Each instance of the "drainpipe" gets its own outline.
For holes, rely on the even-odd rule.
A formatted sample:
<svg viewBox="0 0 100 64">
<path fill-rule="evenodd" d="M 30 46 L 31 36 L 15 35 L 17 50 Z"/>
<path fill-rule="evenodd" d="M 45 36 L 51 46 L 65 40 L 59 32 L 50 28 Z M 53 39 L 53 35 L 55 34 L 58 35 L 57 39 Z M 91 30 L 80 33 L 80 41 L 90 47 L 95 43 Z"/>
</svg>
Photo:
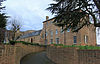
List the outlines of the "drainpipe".
<svg viewBox="0 0 100 64">
<path fill-rule="evenodd" d="M 45 24 L 45 45 L 47 45 L 47 41 L 46 32 L 46 23 Z M 49 16 L 46 16 L 46 21 L 49 19 Z"/>
<path fill-rule="evenodd" d="M 66 31 L 64 31 L 64 46 L 66 43 Z"/>
<path fill-rule="evenodd" d="M 46 39 L 46 23 L 45 25 L 45 29 L 44 27 L 45 31 L 45 46 L 47 44 Z"/>
</svg>

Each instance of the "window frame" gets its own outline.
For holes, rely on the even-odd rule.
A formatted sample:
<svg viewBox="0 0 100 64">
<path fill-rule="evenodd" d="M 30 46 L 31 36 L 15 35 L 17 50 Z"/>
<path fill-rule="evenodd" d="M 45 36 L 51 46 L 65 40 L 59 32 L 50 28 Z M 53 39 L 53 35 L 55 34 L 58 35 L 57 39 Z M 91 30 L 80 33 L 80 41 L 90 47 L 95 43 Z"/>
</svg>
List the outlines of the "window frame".
<svg viewBox="0 0 100 64">
<path fill-rule="evenodd" d="M 58 33 L 58 29 L 56 29 L 56 36 Z"/>
<path fill-rule="evenodd" d="M 70 29 L 68 27 L 67 32 L 70 32 Z"/>
<path fill-rule="evenodd" d="M 88 43 L 88 36 L 86 35 L 84 35 L 84 43 Z"/>
<path fill-rule="evenodd" d="M 59 44 L 59 38 L 56 38 L 56 44 Z"/>
<path fill-rule="evenodd" d="M 76 44 L 77 44 L 77 36 L 73 36 L 73 43 Z"/>
<path fill-rule="evenodd" d="M 51 38 L 53 35 L 53 31 L 51 29 L 50 34 Z"/>
<path fill-rule="evenodd" d="M 53 39 L 50 39 L 50 44 L 53 44 Z"/>
</svg>

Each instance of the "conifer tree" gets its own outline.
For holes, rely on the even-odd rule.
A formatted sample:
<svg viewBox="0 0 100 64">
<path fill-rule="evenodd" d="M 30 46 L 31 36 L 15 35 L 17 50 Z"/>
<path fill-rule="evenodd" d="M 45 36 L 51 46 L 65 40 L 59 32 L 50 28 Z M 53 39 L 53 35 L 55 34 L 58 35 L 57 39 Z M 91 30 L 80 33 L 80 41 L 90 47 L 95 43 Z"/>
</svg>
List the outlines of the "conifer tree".
<svg viewBox="0 0 100 64">
<path fill-rule="evenodd" d="M 91 22 L 90 20 L 89 22 L 90 16 L 93 21 L 94 26 L 96 27 L 100 27 L 100 21 L 98 21 L 97 16 L 98 15 L 100 15 L 100 0 L 52 0 L 56 2 L 49 5 L 51 6 L 46 9 L 50 11 L 51 11 L 52 14 L 55 14 L 55 20 L 54 21 L 55 25 L 62 27 L 64 27 L 64 30 L 69 29 L 70 29 L 74 32 L 77 32 L 78 31 L 85 26 L 87 26 L 91 24 Z"/>
</svg>

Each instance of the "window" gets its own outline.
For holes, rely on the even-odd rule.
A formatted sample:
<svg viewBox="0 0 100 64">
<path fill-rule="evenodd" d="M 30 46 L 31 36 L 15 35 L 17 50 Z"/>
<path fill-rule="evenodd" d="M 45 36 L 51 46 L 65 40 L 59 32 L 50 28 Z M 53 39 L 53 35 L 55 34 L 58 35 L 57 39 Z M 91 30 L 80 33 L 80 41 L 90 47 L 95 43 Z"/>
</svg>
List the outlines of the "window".
<svg viewBox="0 0 100 64">
<path fill-rule="evenodd" d="M 56 34 L 58 34 L 58 30 L 56 28 Z"/>
<path fill-rule="evenodd" d="M 48 33 L 46 31 L 46 36 L 48 36 Z"/>
<path fill-rule="evenodd" d="M 53 44 L 53 39 L 52 40 L 51 38 L 50 43 Z"/>
<path fill-rule="evenodd" d="M 49 44 L 48 43 L 48 40 L 46 38 L 45 40 L 45 45 Z"/>
<path fill-rule="evenodd" d="M 56 44 L 59 44 L 59 38 L 56 38 Z"/>
<path fill-rule="evenodd" d="M 86 35 L 84 35 L 84 42 L 87 43 L 88 43 L 88 36 Z"/>
<path fill-rule="evenodd" d="M 67 32 L 70 32 L 70 29 L 68 27 Z"/>
<path fill-rule="evenodd" d="M 78 43 L 77 42 L 77 36 L 73 36 L 74 44 Z"/>
<path fill-rule="evenodd" d="M 61 30 L 61 34 L 65 33 L 64 32 L 62 28 Z"/>
<path fill-rule="evenodd" d="M 32 44 L 33 40 L 31 37 L 31 42 Z"/>
<path fill-rule="evenodd" d="M 51 37 L 53 36 L 53 31 L 50 31 Z"/>
</svg>

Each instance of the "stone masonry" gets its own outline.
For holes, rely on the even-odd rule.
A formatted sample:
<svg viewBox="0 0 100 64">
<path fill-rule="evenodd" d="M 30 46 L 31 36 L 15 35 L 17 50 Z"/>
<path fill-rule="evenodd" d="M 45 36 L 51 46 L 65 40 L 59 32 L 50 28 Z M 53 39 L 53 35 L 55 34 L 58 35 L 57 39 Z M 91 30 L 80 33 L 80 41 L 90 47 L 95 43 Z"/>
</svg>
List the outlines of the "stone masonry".
<svg viewBox="0 0 100 64">
<path fill-rule="evenodd" d="M 80 50 L 76 48 L 72 47 L 74 48 L 70 47 L 65 48 L 59 47 L 51 46 L 47 48 L 47 54 L 48 58 L 52 60 L 54 62 L 58 64 L 100 64 L 100 50 Z"/>
<path fill-rule="evenodd" d="M 85 26 L 80 30 L 79 31 L 79 32 L 74 33 L 70 31 L 72 30 L 68 29 L 67 30 L 62 32 L 62 28 L 54 25 L 53 20 L 54 22 L 54 18 L 50 19 L 49 20 L 47 16 L 46 22 L 45 20 L 43 23 L 43 31 L 42 29 L 44 36 L 45 34 L 44 40 L 47 41 L 43 43 L 46 44 L 52 44 L 50 43 L 58 44 L 73 45 L 91 45 L 95 46 L 96 44 L 96 33 L 95 28 L 92 24 L 89 26 Z"/>
<path fill-rule="evenodd" d="M 40 52 L 41 51 L 45 50 L 45 48 L 44 47 L 34 46 L 30 45 L 26 45 L 19 43 L 15 44 L 17 45 L 0 45 L 0 64 L 20 64 L 20 60 L 26 55 L 32 53 Z"/>
</svg>

